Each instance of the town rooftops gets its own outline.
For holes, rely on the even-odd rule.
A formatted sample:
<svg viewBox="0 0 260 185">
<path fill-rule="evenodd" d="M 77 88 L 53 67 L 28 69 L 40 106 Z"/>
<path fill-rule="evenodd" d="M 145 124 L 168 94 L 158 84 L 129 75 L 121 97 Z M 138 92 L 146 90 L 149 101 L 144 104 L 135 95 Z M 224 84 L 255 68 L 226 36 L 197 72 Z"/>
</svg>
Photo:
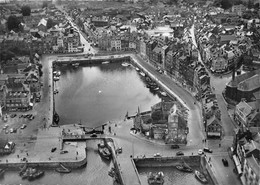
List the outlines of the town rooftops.
<svg viewBox="0 0 260 185">
<path fill-rule="evenodd" d="M 41 25 L 46 26 L 47 24 L 47 19 L 46 21 L 43 17 L 43 20 L 42 18 L 38 24 L 39 27 Z"/>
<path fill-rule="evenodd" d="M 217 119 L 215 115 L 212 116 L 212 117 L 207 120 L 207 126 L 217 124 L 217 125 L 221 125 L 221 122 Z"/>
<path fill-rule="evenodd" d="M 228 42 L 232 40 L 236 40 L 236 35 L 221 35 L 220 38 L 220 42 Z"/>
<path fill-rule="evenodd" d="M 255 173 L 259 173 L 260 169 L 260 160 L 256 158 L 256 157 L 252 155 L 252 156 L 247 158 L 248 165 L 252 168 Z"/>
<path fill-rule="evenodd" d="M 161 51 L 161 48 L 156 46 L 153 50 L 153 52 L 157 53 L 158 55 Z"/>
<path fill-rule="evenodd" d="M 235 79 L 230 81 L 227 85 L 231 87 L 237 87 L 239 83 L 240 83 L 249 78 L 257 74 L 260 74 L 260 69 L 256 70 L 246 73 L 243 74 L 235 77 Z"/>
<path fill-rule="evenodd" d="M 8 80 L 8 75 L 6 74 L 0 74 L 0 81 L 4 81 Z"/>
<path fill-rule="evenodd" d="M 245 80 L 244 81 L 239 83 L 238 86 L 238 90 L 245 91 L 252 91 L 256 89 L 260 88 L 260 75 L 258 74 L 255 75 Z"/>
<path fill-rule="evenodd" d="M 9 93 L 8 91 L 6 98 L 17 98 L 15 97 L 19 98 L 23 98 L 28 97 L 29 93 L 29 91 L 13 91 L 15 92 L 10 91 Z"/>
<path fill-rule="evenodd" d="M 247 102 L 243 101 L 240 102 L 240 103 L 236 105 L 236 109 L 238 109 L 242 114 L 243 112 L 243 114 L 245 117 L 249 115 L 251 113 L 252 109 L 252 108 Z"/>
</svg>

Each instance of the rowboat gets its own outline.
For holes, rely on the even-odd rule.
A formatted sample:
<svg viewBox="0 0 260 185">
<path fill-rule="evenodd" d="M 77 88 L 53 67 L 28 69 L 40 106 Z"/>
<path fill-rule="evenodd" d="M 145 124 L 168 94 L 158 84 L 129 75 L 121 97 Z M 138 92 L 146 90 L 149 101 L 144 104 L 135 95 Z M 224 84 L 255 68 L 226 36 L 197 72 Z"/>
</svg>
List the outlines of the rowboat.
<svg viewBox="0 0 260 185">
<path fill-rule="evenodd" d="M 197 170 L 195 170 L 195 177 L 201 182 L 205 184 L 206 183 L 208 183 L 208 181 L 205 176 L 204 174 Z"/>
<path fill-rule="evenodd" d="M 150 172 L 148 176 L 148 184 L 151 185 L 163 185 L 164 183 L 164 176 L 163 172 L 154 173 Z"/>
<path fill-rule="evenodd" d="M 98 146 L 98 151 L 101 157 L 105 159 L 110 160 L 112 158 L 112 154 L 110 150 L 107 145 L 104 144 L 106 143 L 99 143 Z"/>
<path fill-rule="evenodd" d="M 121 65 L 125 67 L 131 66 L 130 65 L 130 64 L 126 62 L 123 62 Z"/>
<path fill-rule="evenodd" d="M 104 61 L 106 62 L 102 62 L 102 64 L 109 64 L 111 62 L 108 61 Z"/>
<path fill-rule="evenodd" d="M 144 77 L 146 76 L 144 72 L 140 72 L 140 75 Z"/>
</svg>

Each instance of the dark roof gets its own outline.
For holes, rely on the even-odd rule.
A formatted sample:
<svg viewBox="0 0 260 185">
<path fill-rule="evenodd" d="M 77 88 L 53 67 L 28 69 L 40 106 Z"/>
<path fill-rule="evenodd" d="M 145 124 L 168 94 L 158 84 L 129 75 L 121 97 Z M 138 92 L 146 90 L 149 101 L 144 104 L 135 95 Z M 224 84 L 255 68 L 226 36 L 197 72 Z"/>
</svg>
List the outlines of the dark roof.
<svg viewBox="0 0 260 185">
<path fill-rule="evenodd" d="M 221 126 L 222 126 L 220 121 L 214 116 L 211 117 L 211 118 L 207 120 L 207 126 L 214 125 L 212 124 L 217 124 Z"/>
<path fill-rule="evenodd" d="M 238 84 L 246 80 L 247 79 L 248 79 L 257 74 L 260 74 L 260 69 L 259 69 L 257 70 L 256 70 L 246 73 L 243 74 L 235 77 L 235 79 L 230 81 L 227 85 L 231 87 L 237 87 Z"/>
</svg>

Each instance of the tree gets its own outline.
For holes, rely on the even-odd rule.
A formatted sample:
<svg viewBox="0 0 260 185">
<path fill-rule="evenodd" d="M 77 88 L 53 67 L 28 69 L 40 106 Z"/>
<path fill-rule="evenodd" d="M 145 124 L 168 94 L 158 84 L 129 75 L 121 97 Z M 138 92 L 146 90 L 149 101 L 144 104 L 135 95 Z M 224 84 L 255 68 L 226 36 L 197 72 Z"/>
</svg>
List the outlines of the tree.
<svg viewBox="0 0 260 185">
<path fill-rule="evenodd" d="M 161 110 L 156 110 L 158 111 L 154 111 L 151 116 L 154 121 L 158 121 L 162 119 L 163 119 L 163 114 Z"/>
<path fill-rule="evenodd" d="M 21 11 L 22 15 L 25 16 L 30 16 L 31 12 L 31 10 L 30 6 L 26 5 L 24 6 L 22 6 Z"/>
<path fill-rule="evenodd" d="M 232 3 L 228 0 L 222 0 L 220 3 L 221 7 L 224 9 L 228 9 L 232 7 Z"/>
<path fill-rule="evenodd" d="M 47 21 L 47 26 L 46 24 L 47 28 L 48 29 L 49 29 L 53 26 L 55 25 L 52 19 L 50 17 Z"/>
<path fill-rule="evenodd" d="M 12 15 L 8 17 L 7 22 L 7 27 L 9 31 L 14 30 L 15 31 L 19 30 L 19 28 L 20 20 L 14 15 Z"/>
<path fill-rule="evenodd" d="M 44 3 L 43 1 L 42 7 L 43 9 L 48 7 L 48 3 L 45 1 Z"/>
</svg>

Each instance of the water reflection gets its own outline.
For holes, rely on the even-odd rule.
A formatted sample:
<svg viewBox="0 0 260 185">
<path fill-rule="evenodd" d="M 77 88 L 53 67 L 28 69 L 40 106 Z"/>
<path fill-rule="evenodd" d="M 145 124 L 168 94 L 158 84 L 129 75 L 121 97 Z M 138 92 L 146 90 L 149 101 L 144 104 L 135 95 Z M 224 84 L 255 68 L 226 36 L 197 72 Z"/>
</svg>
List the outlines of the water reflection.
<svg viewBox="0 0 260 185">
<path fill-rule="evenodd" d="M 76 71 L 72 70 L 65 70 L 61 67 L 62 74 L 60 78 L 60 81 L 56 82 L 55 87 L 61 92 L 55 96 L 55 103 L 56 109 L 60 116 L 60 120 L 61 124 L 68 124 L 81 121 L 83 125 L 85 123 L 90 126 L 96 126 L 115 119 L 123 119 L 127 111 L 131 114 L 136 114 L 138 105 L 143 112 L 149 110 L 152 105 L 159 102 L 160 98 L 155 94 L 151 93 L 133 67 L 124 67 L 119 63 L 108 64 L 95 66 L 79 67 Z"/>
</svg>

